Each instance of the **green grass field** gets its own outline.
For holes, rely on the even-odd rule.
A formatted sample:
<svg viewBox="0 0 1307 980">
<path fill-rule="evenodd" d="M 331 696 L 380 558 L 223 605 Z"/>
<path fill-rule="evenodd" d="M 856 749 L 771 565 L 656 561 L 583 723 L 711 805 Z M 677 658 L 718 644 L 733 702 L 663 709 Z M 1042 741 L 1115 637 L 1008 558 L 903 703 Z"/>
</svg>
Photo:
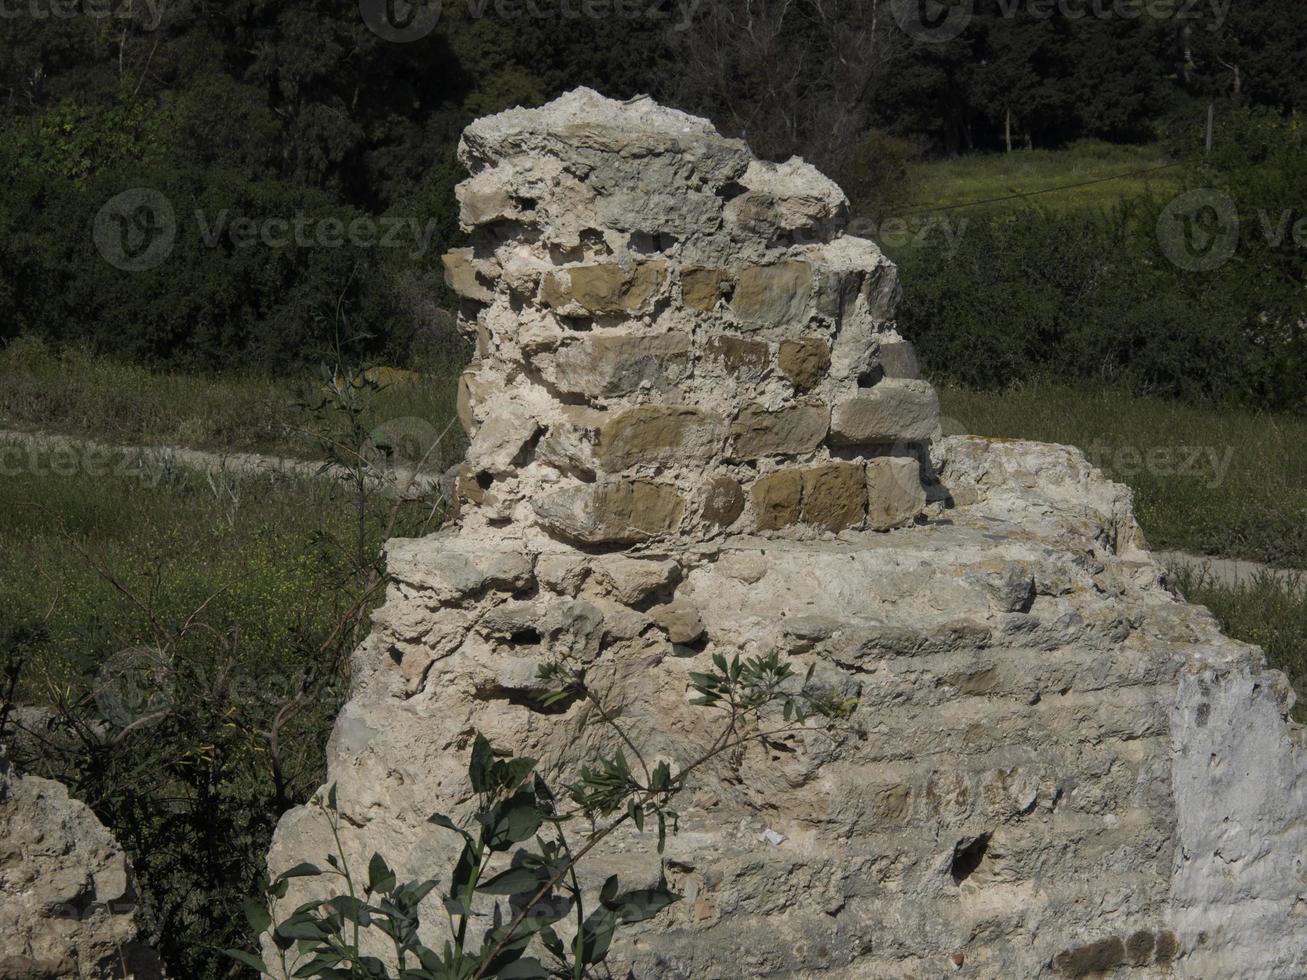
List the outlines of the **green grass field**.
<svg viewBox="0 0 1307 980">
<path fill-rule="evenodd" d="M 1124 199 L 1179 190 L 1179 170 L 1158 146 L 1120 146 L 1086 139 L 1061 150 L 1016 150 L 1010 154 L 971 154 L 943 160 L 920 162 L 911 168 L 912 197 L 903 210 L 907 212 L 966 205 L 965 214 L 1006 212 L 1032 205 L 1058 211 L 1111 208 Z"/>
<path fill-rule="evenodd" d="M 39 431 L 129 446 L 174 446 L 222 452 L 256 452 L 280 456 L 316 458 L 315 419 L 296 404 L 323 391 L 323 379 L 311 371 L 298 378 L 273 378 L 242 374 L 211 376 L 152 371 L 144 367 L 90 356 L 77 351 L 52 352 L 42 343 L 20 338 L 0 350 L 0 430 Z M 456 414 L 456 379 L 464 364 L 456 351 L 426 367 L 421 380 L 392 385 L 368 394 L 367 423 L 374 428 L 403 419 L 420 419 L 442 432 Z M 455 423 L 432 466 L 452 464 L 462 453 L 462 429 Z"/>
<path fill-rule="evenodd" d="M 940 392 L 947 431 L 1054 442 L 1078 446 L 1108 475 L 1135 490 L 1137 515 L 1153 548 L 1255 560 L 1282 567 L 1307 569 L 1307 418 L 1198 407 L 1158 399 L 1140 398 L 1114 391 L 1040 385 L 991 394 L 946 387 Z"/>
</svg>

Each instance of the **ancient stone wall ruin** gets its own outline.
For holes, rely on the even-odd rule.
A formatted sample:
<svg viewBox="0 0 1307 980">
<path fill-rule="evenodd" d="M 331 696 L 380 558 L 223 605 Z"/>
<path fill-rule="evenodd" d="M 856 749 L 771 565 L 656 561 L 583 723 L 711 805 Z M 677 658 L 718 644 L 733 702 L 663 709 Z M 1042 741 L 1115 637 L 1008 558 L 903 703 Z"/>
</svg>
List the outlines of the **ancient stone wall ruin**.
<svg viewBox="0 0 1307 980">
<path fill-rule="evenodd" d="M 458 478 L 459 520 L 436 536 L 388 543 L 391 583 L 372 635 L 356 653 L 353 695 L 336 722 L 328 758 L 351 864 L 381 851 L 402 878 L 444 877 L 458 842 L 426 816 L 467 811 L 466 755 L 477 730 L 499 750 L 532 756 L 559 783 L 616 741 L 606 725 L 581 725 L 581 704 L 542 707 L 539 665 L 566 655 L 648 756 L 678 766 L 699 753 L 718 729 L 686 692 L 714 655 L 779 651 L 828 690 L 858 703 L 847 728 L 756 744 L 701 771 L 662 859 L 634 827 L 606 839 L 584 866 L 637 887 L 665 876 L 685 900 L 613 947 L 612 973 L 646 978 L 843 977 L 1298 977 L 1307 969 L 1302 863 L 1305 780 L 1299 729 L 1285 721 L 1294 695 L 1256 649 L 1223 638 L 1209 614 L 1178 599 L 1143 546 L 1128 495 L 1067 447 L 939 435 L 937 400 L 894 325 L 895 271 L 873 244 L 843 234 L 846 202 L 837 187 L 800 161 L 766 165 L 701 121 L 642 99 L 620 104 L 581 89 L 541 109 L 511 111 L 475 123 L 463 137 L 462 220 L 474 243 L 445 260 L 478 349 L 460 398 L 472 445 Z M 307 806 L 284 817 L 269 858 L 272 873 L 335 850 L 321 813 Z M 331 880 L 305 878 L 291 897 L 323 894 Z M 431 941 L 444 919 L 433 904 Z"/>
</svg>

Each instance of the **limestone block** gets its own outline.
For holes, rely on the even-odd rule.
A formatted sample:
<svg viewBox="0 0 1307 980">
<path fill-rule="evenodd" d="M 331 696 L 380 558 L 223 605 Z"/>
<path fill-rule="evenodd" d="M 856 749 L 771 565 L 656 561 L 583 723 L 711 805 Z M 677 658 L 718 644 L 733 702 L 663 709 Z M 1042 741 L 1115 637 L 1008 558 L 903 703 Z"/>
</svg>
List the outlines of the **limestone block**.
<svg viewBox="0 0 1307 980">
<path fill-rule="evenodd" d="M 663 390 L 681 382 L 689 375 L 691 342 L 688 334 L 670 333 L 651 336 L 627 335 L 600 335 L 587 337 L 559 349 L 554 360 L 554 383 L 562 391 L 596 397 L 630 395 L 646 384 L 656 390 Z"/>
<path fill-rule="evenodd" d="M 717 476 L 708 481 L 702 488 L 702 504 L 701 517 L 709 524 L 724 528 L 734 524 L 744 511 L 745 501 L 743 490 L 737 481 L 727 476 Z"/>
<path fill-rule="evenodd" d="M 796 455 L 809 453 L 816 449 L 826 437 L 829 428 L 830 408 L 821 402 L 811 401 L 795 403 L 770 412 L 758 404 L 750 404 L 743 407 L 732 425 L 733 457 L 739 459 L 756 459 L 771 455 Z"/>
<path fill-rule="evenodd" d="M 625 605 L 633 606 L 643 602 L 674 583 L 679 574 L 679 567 L 676 562 L 669 559 L 657 560 L 640 559 L 607 554 L 596 559 L 593 568 L 593 575 L 600 588 Z"/>
<path fill-rule="evenodd" d="M 762 377 L 768 367 L 770 360 L 770 346 L 764 342 L 747 339 L 732 335 L 726 334 L 713 337 L 705 346 L 704 353 L 706 357 L 720 362 L 726 372 L 743 381 L 754 381 Z"/>
<path fill-rule="evenodd" d="M 588 544 L 641 542 L 671 532 L 679 526 L 684 512 L 684 501 L 672 486 L 645 480 L 620 480 L 572 487 L 552 493 L 532 503 L 533 508 L 542 525 L 565 538 Z"/>
<path fill-rule="evenodd" d="M 798 523 L 802 498 L 803 480 L 797 469 L 783 469 L 759 478 L 752 486 L 751 493 L 757 526 L 761 530 L 777 530 Z"/>
<path fill-rule="evenodd" d="M 760 478 L 753 486 L 752 493 L 757 526 L 761 530 L 775 530 L 802 523 L 833 531 L 843 530 L 861 524 L 865 515 L 867 503 L 866 477 L 864 467 L 855 463 L 831 463 L 813 467 L 784 469 Z"/>
<path fill-rule="evenodd" d="M 464 230 L 470 230 L 493 222 L 518 218 L 521 213 L 514 199 L 497 174 L 492 171 L 484 171 L 457 186 L 456 193 L 460 207 L 460 223 Z"/>
<path fill-rule="evenodd" d="M 471 247 L 451 250 L 442 257 L 445 281 L 448 286 L 461 297 L 484 303 L 494 302 L 494 292 L 481 281 Z"/>
<path fill-rule="evenodd" d="M 668 463 L 703 464 L 719 452 L 725 433 L 723 422 L 708 413 L 691 407 L 668 405 L 648 405 L 632 408 L 618 414 L 605 424 L 600 432 L 595 452 L 600 464 L 609 472 L 618 472 L 640 464 Z"/>
<path fill-rule="evenodd" d="M 561 471 L 591 475 L 599 465 L 594 453 L 601 429 L 609 417 L 608 413 L 585 406 L 563 405 L 556 408 L 556 417 L 548 421 L 547 432 L 537 445 L 536 458 Z"/>
<path fill-rule="evenodd" d="M 824 338 L 810 336 L 801 338 L 782 341 L 779 346 L 777 361 L 778 368 L 799 390 L 807 390 L 817 385 L 824 376 L 830 365 L 830 355 L 829 346 Z"/>
<path fill-rule="evenodd" d="M 873 387 L 835 405 L 832 415 L 831 440 L 832 444 L 850 446 L 907 443 L 926 443 L 939 437 L 940 429 L 938 398 L 932 386 L 922 381 L 886 379 Z"/>
<path fill-rule="evenodd" d="M 682 645 L 694 643 L 704 635 L 704 627 L 698 610 L 690 603 L 678 600 L 664 605 L 657 606 L 649 611 L 650 618 L 667 632 L 668 638 L 672 643 Z"/>
<path fill-rule="evenodd" d="M 770 241 L 784 236 L 829 237 L 843 226 L 849 203 L 841 189 L 813 166 L 796 157 L 782 163 L 753 160 L 739 182 L 747 191 L 728 202 L 725 211 L 726 222 L 740 234 Z"/>
<path fill-rule="evenodd" d="M 868 528 L 884 531 L 911 524 L 925 508 L 927 500 L 919 462 L 912 457 L 882 457 L 870 461 L 867 466 L 868 512 Z"/>
<path fill-rule="evenodd" d="M 833 463 L 822 466 L 807 468 L 802 471 L 802 491 L 801 522 L 834 531 L 842 530 L 859 525 L 863 520 L 866 508 L 867 492 L 865 472 L 863 466 L 853 463 Z"/>
<path fill-rule="evenodd" d="M 710 311 L 715 309 L 721 296 L 726 276 L 722 270 L 713 268 L 688 268 L 681 271 L 681 285 L 682 305 L 688 309 L 702 311 Z"/>
<path fill-rule="evenodd" d="M 913 344 L 904 340 L 895 340 L 879 344 L 878 357 L 879 365 L 885 378 L 898 379 L 920 379 L 920 370 L 916 351 Z"/>
<path fill-rule="evenodd" d="M 651 299 L 661 288 L 667 277 L 667 264 L 660 259 L 636 263 L 633 269 L 628 269 L 615 262 L 600 263 L 568 267 L 549 274 L 542 283 L 540 298 L 545 305 L 563 312 L 592 313 L 635 313 L 646 309 Z"/>
<path fill-rule="evenodd" d="M 736 316 L 747 324 L 768 327 L 797 327 L 806 323 L 811 310 L 813 279 L 812 268 L 807 262 L 796 260 L 786 260 L 769 265 L 747 267 L 739 273 L 731 305 Z"/>
</svg>

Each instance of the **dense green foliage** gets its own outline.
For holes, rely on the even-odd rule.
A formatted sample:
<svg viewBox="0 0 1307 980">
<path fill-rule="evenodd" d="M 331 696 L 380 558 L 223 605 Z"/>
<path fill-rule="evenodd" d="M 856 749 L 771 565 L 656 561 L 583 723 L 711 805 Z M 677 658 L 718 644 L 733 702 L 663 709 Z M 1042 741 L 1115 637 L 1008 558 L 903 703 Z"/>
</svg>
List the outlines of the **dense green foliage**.
<svg viewBox="0 0 1307 980">
<path fill-rule="evenodd" d="M 875 134 L 877 127 L 930 151 L 1056 144 L 1091 134 L 1118 140 L 1154 138 L 1194 100 L 1265 104 L 1281 111 L 1301 105 L 1307 10 L 1251 0 L 1229 9 L 1177 4 L 1174 17 L 1041 15 L 1032 4 L 979 2 L 958 35 L 938 43 L 919 40 L 875 0 L 774 4 L 730 0 L 704 5 L 445 4 L 431 33 L 405 44 L 386 40 L 370 29 L 353 3 L 188 0 L 131 7 L 133 17 L 6 15 L 0 59 L 0 162 L 9 178 L 0 190 L 0 340 L 27 333 L 141 360 L 191 368 L 255 366 L 271 370 L 350 354 L 401 363 L 426 354 L 449 330 L 437 256 L 459 238 L 452 200 L 458 132 L 472 117 L 517 103 L 536 104 L 580 83 L 620 97 L 643 91 L 706 113 L 770 157 L 801 153 L 832 171 L 880 209 L 899 191 L 907 148 Z M 125 272 L 102 254 L 115 235 L 135 250 L 161 242 L 166 256 L 150 268 Z M 100 210 L 135 187 L 156 192 L 147 211 Z"/>
<path fill-rule="evenodd" d="M 903 330 L 922 347 L 930 373 L 974 387 L 993 388 L 1049 377 L 1068 382 L 1103 382 L 1143 393 L 1298 410 L 1307 409 L 1307 303 L 1303 259 L 1307 236 L 1296 242 L 1294 226 L 1302 219 L 1301 192 L 1307 185 L 1307 136 L 1300 124 L 1267 112 L 1242 113 L 1222 119 L 1222 138 L 1212 159 L 1190 167 L 1186 182 L 1194 197 L 1136 199 L 1110 212 L 1055 212 L 1031 206 L 1004 214 L 974 216 L 950 239 L 937 231 L 926 245 L 896 255 L 904 267 L 905 301 L 899 312 Z M 1218 251 L 1224 234 L 1230 235 L 1228 260 Z M 1188 241 L 1193 253 L 1174 250 Z"/>
</svg>

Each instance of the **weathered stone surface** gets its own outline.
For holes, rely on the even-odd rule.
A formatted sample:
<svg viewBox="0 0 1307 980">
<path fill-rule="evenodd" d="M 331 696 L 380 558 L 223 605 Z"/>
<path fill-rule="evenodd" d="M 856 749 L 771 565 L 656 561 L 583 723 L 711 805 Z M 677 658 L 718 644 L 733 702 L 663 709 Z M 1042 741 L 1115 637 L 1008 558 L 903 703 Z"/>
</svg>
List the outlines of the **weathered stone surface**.
<svg viewBox="0 0 1307 980">
<path fill-rule="evenodd" d="M 848 202 L 842 190 L 810 164 L 795 158 L 783 163 L 752 161 L 739 183 L 747 190 L 728 203 L 725 212 L 727 222 L 743 234 L 760 238 L 770 242 L 798 235 L 808 240 L 816 237 L 829 238 L 842 228 L 846 217 Z"/>
<path fill-rule="evenodd" d="M 832 463 L 813 467 L 783 469 L 758 479 L 752 489 L 755 516 L 759 530 L 778 530 L 801 523 L 833 531 L 839 531 L 861 524 L 865 515 L 867 500 L 866 475 L 862 465 L 853 463 Z"/>
<path fill-rule="evenodd" d="M 733 458 L 750 460 L 778 454 L 794 455 L 811 453 L 823 442 L 829 429 L 830 409 L 820 402 L 799 402 L 770 412 L 758 404 L 744 405 L 732 425 Z"/>
<path fill-rule="evenodd" d="M 137 899 L 128 858 L 87 805 L 70 797 L 63 784 L 32 776 L 20 776 L 12 771 L 4 747 L 0 745 L 0 978 L 87 977 L 105 980 L 128 977 L 152 980 L 161 976 L 158 958 L 138 941 L 133 915 Z"/>
<path fill-rule="evenodd" d="M 562 391 L 597 396 L 618 396 L 632 393 L 647 385 L 659 391 L 683 381 L 690 371 L 690 338 L 683 333 L 649 336 L 627 335 L 603 335 L 584 338 L 559 350 L 555 359 L 555 382 Z"/>
<path fill-rule="evenodd" d="M 480 281 L 473 257 L 473 248 L 462 248 L 449 251 L 442 258 L 446 284 L 455 292 L 462 297 L 485 303 L 493 302 L 494 296 L 493 291 Z"/>
<path fill-rule="evenodd" d="M 710 268 L 688 268 L 681 272 L 681 292 L 683 305 L 688 309 L 707 312 L 715 309 L 721 296 L 725 279 L 723 270 Z"/>
<path fill-rule="evenodd" d="M 862 522 L 866 508 L 866 475 L 863 466 L 853 463 L 832 463 L 822 466 L 807 468 L 802 471 L 803 488 L 800 518 L 803 522 L 833 531 L 838 531 L 857 526 Z"/>
<path fill-rule="evenodd" d="M 652 260 L 638 263 L 629 269 L 613 262 L 569 267 L 550 274 L 544 280 L 541 291 L 541 301 L 547 306 L 564 311 L 573 310 L 583 313 L 633 313 L 646 309 L 655 293 L 662 287 L 667 275 L 666 262 Z"/>
<path fill-rule="evenodd" d="M 665 630 L 671 643 L 680 645 L 691 644 L 700 639 L 704 633 L 704 627 L 698 611 L 692 604 L 685 602 L 674 602 L 654 607 L 650 612 L 651 618 Z"/>
<path fill-rule="evenodd" d="M 915 458 L 881 457 L 870 461 L 867 466 L 868 514 L 868 527 L 875 530 L 888 530 L 910 524 L 926 509 L 927 497 L 921 478 L 920 464 Z"/>
<path fill-rule="evenodd" d="M 581 485 L 555 492 L 534 503 L 535 512 L 544 526 L 566 538 L 589 544 L 639 542 L 674 531 L 679 525 L 684 512 L 684 502 L 671 486 L 645 480 L 630 480 Z"/>
<path fill-rule="evenodd" d="M 501 270 L 490 303 L 465 307 L 462 329 L 477 336 L 483 391 L 470 400 L 479 430 L 459 485 L 470 500 L 453 526 L 423 543 L 392 542 L 387 600 L 354 660 L 351 693 L 328 746 L 328 780 L 338 788 L 341 846 L 353 867 L 380 851 L 402 879 L 444 878 L 458 855 L 459 837 L 425 822 L 432 811 L 467 816 L 466 752 L 472 731 L 483 732 L 497 752 L 531 756 L 559 787 L 600 756 L 630 747 L 676 771 L 721 737 L 722 714 L 693 705 L 688 672 L 775 650 L 817 689 L 851 706 L 849 719 L 748 741 L 695 773 L 664 855 L 628 824 L 589 851 L 579 873 L 592 891 L 612 872 L 629 888 L 665 879 L 684 899 L 658 917 L 618 932 L 605 969 L 642 978 L 987 977 L 1298 977 L 1307 958 L 1301 854 L 1307 844 L 1307 757 L 1288 715 L 1294 695 L 1256 649 L 1223 638 L 1211 616 L 1176 597 L 1143 545 L 1128 491 L 1107 481 L 1076 451 L 1030 443 L 938 437 L 938 406 L 893 325 L 898 274 L 873 243 L 841 234 L 843 198 L 806 164 L 760 165 L 704 122 L 641 100 L 618 104 L 581 90 L 540 109 L 510 111 L 470 126 L 459 153 L 475 174 L 459 191 L 484 268 Z M 835 433 L 794 459 L 742 461 L 723 449 L 705 457 L 696 422 L 792 406 L 796 377 L 836 411 Z M 335 852 L 335 840 L 312 807 L 284 816 L 268 860 L 273 872 Z M 542 709 L 540 667 L 562 656 L 584 664 L 587 698 Z M 288 907 L 341 887 L 327 876 L 293 881 Z M 667 264 L 646 304 L 631 295 L 641 263 Z M 601 433 L 614 464 L 639 466 L 640 479 L 606 476 L 596 457 Z M 829 369 L 809 371 L 801 342 L 818 337 L 829 343 Z M 443 910 L 435 893 L 422 906 L 430 942 L 442 942 Z M 694 276 L 722 269 L 729 310 Z M 595 720 L 590 694 L 614 711 L 624 735 Z M 542 306 L 546 279 L 560 272 L 561 307 Z M 578 820 L 560 828 L 578 846 L 590 830 Z M 389 957 L 388 943 L 372 936 L 369 951 Z"/>
<path fill-rule="evenodd" d="M 800 390 L 807 390 L 813 387 L 822 379 L 830 365 L 829 345 L 822 337 L 804 337 L 796 340 L 784 340 L 779 346 L 777 364 L 780 371 Z"/>
<path fill-rule="evenodd" d="M 905 380 L 886 379 L 863 393 L 836 404 L 832 412 L 831 442 L 838 445 L 868 445 L 929 442 L 939 436 L 940 430 L 938 398 L 933 388 L 925 382 Z"/>
<path fill-rule="evenodd" d="M 804 261 L 786 260 L 771 265 L 747 267 L 739 273 L 731 305 L 737 317 L 749 324 L 772 327 L 801 325 L 806 321 L 810 311 L 813 280 L 811 266 Z"/>
<path fill-rule="evenodd" d="M 878 360 L 884 378 L 916 380 L 920 378 L 920 369 L 914 345 L 908 341 L 898 340 L 899 341 L 883 342 L 878 347 Z"/>
<path fill-rule="evenodd" d="M 782 469 L 757 479 L 751 488 L 751 492 L 757 527 L 761 530 L 776 530 L 795 524 L 799 521 L 803 487 L 803 480 L 797 469 Z"/>
<path fill-rule="evenodd" d="M 618 472 L 640 464 L 651 464 L 677 461 L 706 462 L 719 451 L 725 435 L 725 424 L 708 413 L 697 409 L 680 406 L 648 405 L 629 409 L 617 415 L 602 427 L 596 449 L 596 456 L 603 467 L 611 472 Z"/>
<path fill-rule="evenodd" d="M 594 575 L 600 587 L 620 602 L 632 606 L 645 602 L 674 583 L 679 576 L 679 566 L 673 560 L 639 559 L 622 556 L 603 556 L 593 561 Z"/>
<path fill-rule="evenodd" d="M 768 367 L 770 359 L 770 348 L 766 343 L 747 339 L 731 335 L 720 335 L 713 338 L 705 347 L 705 355 L 709 358 L 719 360 L 727 372 L 743 379 L 756 379 L 761 377 Z"/>
<path fill-rule="evenodd" d="M 709 481 L 703 490 L 702 518 L 709 524 L 724 528 L 734 524 L 744 512 L 745 500 L 743 490 L 737 481 L 727 476 L 718 476 Z"/>
</svg>

